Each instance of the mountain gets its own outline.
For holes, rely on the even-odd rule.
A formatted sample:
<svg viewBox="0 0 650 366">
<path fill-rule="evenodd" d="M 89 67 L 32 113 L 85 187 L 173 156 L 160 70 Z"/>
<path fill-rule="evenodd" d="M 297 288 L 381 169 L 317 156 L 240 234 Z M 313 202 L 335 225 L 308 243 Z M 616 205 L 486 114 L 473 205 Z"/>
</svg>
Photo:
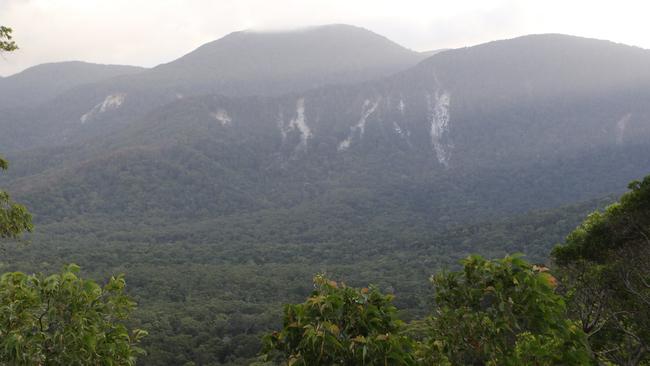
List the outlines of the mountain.
<svg viewBox="0 0 650 366">
<path fill-rule="evenodd" d="M 421 54 L 425 55 L 427 58 L 432 56 L 438 53 L 449 50 L 448 48 L 444 48 L 442 49 L 438 49 L 426 51 L 421 52 Z"/>
<path fill-rule="evenodd" d="M 407 49 L 383 37 L 362 28 L 344 25 L 328 25 L 290 31 L 266 32 L 245 31 L 233 33 L 205 45 L 175 61 L 132 75 L 126 75 L 76 87 L 58 95 L 47 105 L 13 110 L 5 114 L 0 122 L 0 128 L 11 132 L 0 137 L 0 145 L 7 151 L 36 147 L 66 145 L 90 136 L 99 136 L 119 129 L 142 117 L 152 110 L 175 100 L 210 93 L 232 96 L 244 96 L 255 95 L 272 96 L 301 91 L 329 84 L 354 83 L 387 76 L 414 66 L 426 56 Z"/>
<path fill-rule="evenodd" d="M 151 332 L 144 345 L 149 354 L 142 364 L 250 364 L 260 349 L 259 335 L 277 327 L 282 303 L 301 301 L 311 290 L 309 279 L 318 271 L 358 286 L 371 282 L 393 294 L 408 321 L 428 311 L 429 276 L 473 252 L 492 257 L 523 251 L 535 262 L 545 262 L 550 248 L 582 221 L 585 214 L 612 201 L 629 181 L 647 175 L 650 165 L 650 51 L 604 41 L 552 34 L 528 36 L 441 52 L 399 72 L 364 81 L 296 89 L 284 94 L 247 95 L 207 92 L 211 84 L 197 87 L 196 94 L 175 95 L 184 84 L 162 81 L 151 71 L 77 87 L 34 109 L 3 111 L 1 145 L 12 165 L 0 184 L 34 213 L 37 224 L 29 246 L 7 251 L 6 270 L 50 271 L 72 261 L 83 266 L 91 278 L 105 278 L 108 273 L 124 273 L 139 307 L 134 322 Z"/>
<path fill-rule="evenodd" d="M 131 75 L 141 72 L 146 69 L 138 67 L 115 65 L 104 65 L 75 61 L 70 62 L 50 63 L 31 67 L 19 73 L 0 79 L 0 93 L 3 97 L 0 101 L 0 110 L 9 108 L 24 107 L 32 107 L 43 103 L 66 91 L 84 84 L 97 82 L 121 75 Z"/>
<path fill-rule="evenodd" d="M 119 130 L 77 146 L 16 155 L 16 164 L 23 166 L 23 178 L 16 180 L 14 190 L 28 202 L 42 206 L 44 216 L 90 214 L 121 215 L 154 212 L 158 215 L 213 216 L 284 207 L 325 200 L 358 206 L 354 214 L 368 215 L 373 210 L 408 212 L 411 217 L 423 217 L 434 226 L 442 218 L 456 223 L 497 213 L 508 214 L 595 198 L 619 190 L 626 182 L 644 174 L 650 166 L 650 108 L 646 102 L 650 96 L 650 51 L 608 42 L 560 35 L 535 35 L 439 53 L 408 70 L 382 79 L 351 85 L 329 86 L 276 97 L 197 96 L 179 99 L 155 109 Z M 102 115 L 126 116 L 116 98 L 92 110 L 86 125 L 103 124 Z"/>
<path fill-rule="evenodd" d="M 173 84 L 182 93 L 197 94 L 197 89 L 205 93 L 213 93 L 232 96 L 243 95 L 280 95 L 330 84 L 355 83 L 389 75 L 415 65 L 427 56 L 407 49 L 381 36 L 359 27 L 337 24 L 286 31 L 261 32 L 255 31 L 244 31 L 232 33 L 218 40 L 204 45 L 192 52 L 170 63 L 158 66 L 149 72 L 148 76 L 168 85 Z"/>
</svg>

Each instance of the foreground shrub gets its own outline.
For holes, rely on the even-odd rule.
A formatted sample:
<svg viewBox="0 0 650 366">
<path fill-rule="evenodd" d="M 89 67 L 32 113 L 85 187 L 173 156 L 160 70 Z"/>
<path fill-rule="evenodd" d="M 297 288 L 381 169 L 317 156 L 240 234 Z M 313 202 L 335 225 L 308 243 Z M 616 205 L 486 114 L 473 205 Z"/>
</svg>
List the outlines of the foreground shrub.
<svg viewBox="0 0 650 366">
<path fill-rule="evenodd" d="M 305 303 L 285 306 L 282 330 L 265 337 L 265 352 L 267 359 L 276 358 L 284 361 L 289 365 L 411 365 L 415 364 L 412 340 L 400 334 L 403 323 L 396 318 L 396 309 L 392 304 L 392 295 L 384 295 L 374 287 L 357 289 L 329 280 L 322 276 L 316 276 L 314 280 L 315 290 Z"/>
<path fill-rule="evenodd" d="M 139 329 L 129 332 L 124 322 L 136 305 L 124 294 L 125 282 L 123 276 L 113 277 L 103 288 L 91 280 L 85 280 L 78 277 L 79 266 L 69 265 L 61 273 L 45 277 L 41 275 L 29 275 L 19 272 L 4 273 L 0 278 L 0 364 L 23 365 L 134 365 L 137 356 L 144 353 L 136 344 L 147 333 Z"/>
<path fill-rule="evenodd" d="M 430 322 L 430 336 L 421 349 L 424 358 L 431 364 L 472 365 L 581 365 L 590 364 L 590 356 L 584 333 L 576 324 L 568 319 L 563 298 L 555 293 L 556 279 L 547 272 L 545 267 L 534 266 L 513 255 L 500 260 L 489 261 L 478 256 L 471 256 L 463 261 L 463 271 L 442 273 L 432 277 L 435 293 L 435 306 Z"/>
</svg>

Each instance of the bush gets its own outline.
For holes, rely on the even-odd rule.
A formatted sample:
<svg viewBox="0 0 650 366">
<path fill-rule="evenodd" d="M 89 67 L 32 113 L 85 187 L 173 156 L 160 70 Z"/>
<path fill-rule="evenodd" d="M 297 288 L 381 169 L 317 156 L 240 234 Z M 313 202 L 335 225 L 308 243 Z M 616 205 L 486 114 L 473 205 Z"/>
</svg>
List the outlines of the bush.
<svg viewBox="0 0 650 366">
<path fill-rule="evenodd" d="M 4 273 L 0 278 L 0 364 L 27 365 L 135 365 L 136 356 L 144 353 L 137 345 L 146 332 L 137 329 L 129 332 L 124 322 L 136 305 L 124 295 L 125 282 L 122 276 L 112 277 L 103 288 L 92 281 L 78 277 L 79 266 L 69 265 L 60 273 L 45 277 L 41 275 L 29 275 L 19 272 Z"/>
</svg>

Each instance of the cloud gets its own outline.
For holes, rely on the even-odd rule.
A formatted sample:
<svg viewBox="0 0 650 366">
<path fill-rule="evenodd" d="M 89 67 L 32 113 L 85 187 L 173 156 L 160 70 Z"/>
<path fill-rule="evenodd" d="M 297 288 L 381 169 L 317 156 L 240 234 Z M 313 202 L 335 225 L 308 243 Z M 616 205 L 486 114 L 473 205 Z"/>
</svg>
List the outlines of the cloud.
<svg viewBox="0 0 650 366">
<path fill-rule="evenodd" d="M 643 17 L 650 9 L 644 2 L 621 0 L 615 3 L 593 0 L 589 1 L 471 0 L 444 1 L 436 0 L 273 0 L 240 0 L 236 1 L 200 0 L 0 0 L 0 24 L 12 26 L 21 49 L 14 54 L 6 54 L 0 61 L 0 75 L 7 75 L 39 63 L 68 60 L 152 66 L 173 60 L 203 44 L 237 30 L 252 28 L 261 29 L 289 28 L 328 23 L 347 23 L 366 27 L 412 49 L 421 50 L 464 46 L 531 33 L 559 32 L 608 39 L 650 48 L 650 27 Z"/>
</svg>

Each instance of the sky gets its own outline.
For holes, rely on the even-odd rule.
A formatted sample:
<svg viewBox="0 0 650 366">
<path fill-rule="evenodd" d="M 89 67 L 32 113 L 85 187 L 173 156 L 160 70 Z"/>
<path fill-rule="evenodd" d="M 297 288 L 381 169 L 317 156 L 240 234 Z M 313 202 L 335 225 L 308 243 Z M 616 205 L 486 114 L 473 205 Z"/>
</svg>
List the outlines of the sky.
<svg viewBox="0 0 650 366">
<path fill-rule="evenodd" d="M 271 30 L 289 29 L 321 24 L 342 23 L 360 26 L 385 36 L 406 47 L 419 51 L 467 46 L 534 33 L 561 33 L 609 40 L 650 49 L 650 23 L 646 20 L 650 11 L 650 1 L 639 0 L 600 1 L 596 0 L 373 0 L 72 0 L 0 0 L 0 25 L 11 26 L 21 50 L 0 55 L 0 76 L 7 76 L 41 63 L 74 60 L 102 63 L 137 65 L 148 67 L 174 60 L 205 43 L 219 38 L 231 32 L 244 29 Z"/>
</svg>

